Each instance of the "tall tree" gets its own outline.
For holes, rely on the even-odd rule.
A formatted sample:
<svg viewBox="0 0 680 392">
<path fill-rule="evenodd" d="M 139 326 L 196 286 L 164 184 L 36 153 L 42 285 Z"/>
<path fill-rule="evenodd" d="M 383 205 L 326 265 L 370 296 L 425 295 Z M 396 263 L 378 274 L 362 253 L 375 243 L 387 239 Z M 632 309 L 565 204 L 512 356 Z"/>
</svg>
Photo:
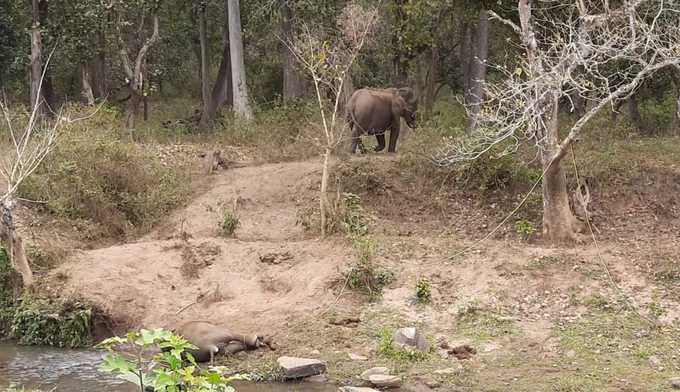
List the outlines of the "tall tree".
<svg viewBox="0 0 680 392">
<path fill-rule="evenodd" d="M 229 38 L 229 21 L 228 0 L 224 0 L 223 44 L 222 54 L 218 73 L 210 95 L 209 94 L 207 102 L 204 106 L 199 126 L 202 129 L 206 129 L 211 126 L 215 118 L 220 107 L 224 104 L 229 107 L 233 106 L 232 76 L 231 69 L 231 62 Z"/>
<path fill-rule="evenodd" d="M 304 86 L 302 78 L 296 67 L 296 60 L 294 55 L 284 44 L 283 49 L 284 64 L 283 65 L 283 96 L 284 102 L 294 99 L 301 98 L 304 94 Z M 283 39 L 287 42 L 293 41 L 293 8 L 291 4 L 291 0 L 281 0 L 282 26 Z"/>
<path fill-rule="evenodd" d="M 210 74 L 209 70 L 210 68 L 210 64 L 208 50 L 208 45 L 207 20 L 206 15 L 207 1 L 203 0 L 196 5 L 196 9 L 199 31 L 200 53 L 201 95 L 204 108 L 208 105 L 210 98 L 209 94 L 210 94 L 209 80 Z M 203 113 L 208 112 L 204 109 Z"/>
<path fill-rule="evenodd" d="M 35 109 L 38 117 L 42 117 L 45 112 L 42 102 L 43 97 L 42 90 L 43 69 L 42 62 L 42 49 L 43 51 L 40 17 L 40 0 L 31 0 L 31 6 L 32 24 L 29 31 L 31 43 L 30 66 L 30 106 Z"/>
<path fill-rule="evenodd" d="M 467 128 L 469 133 L 477 127 L 477 118 L 483 98 L 486 79 L 489 42 L 489 15 L 487 9 L 480 9 L 479 16 L 475 37 L 475 54 L 472 60 L 470 84 L 470 92 L 468 96 L 470 111 Z"/>
<path fill-rule="evenodd" d="M 228 21 L 231 63 L 234 110 L 238 117 L 246 121 L 251 121 L 254 116 L 249 100 L 245 66 L 244 51 L 241 22 L 239 0 L 227 0 L 228 8 Z"/>
<path fill-rule="evenodd" d="M 123 1 L 119 1 L 114 8 L 119 47 L 119 53 L 123 69 L 127 79 L 127 84 L 130 94 L 127 104 L 124 123 L 127 128 L 132 130 L 135 126 L 139 111 L 139 107 L 143 100 L 146 72 L 146 65 L 148 52 L 160 39 L 159 27 L 158 2 L 143 3 L 139 9 Z M 125 34 L 125 28 L 131 24 L 127 19 L 136 11 L 134 18 L 140 20 L 136 26 L 134 34 Z M 141 45 L 134 57 L 134 62 L 131 58 L 129 46 L 136 46 Z M 145 33 L 148 29 L 152 30 L 145 39 Z M 126 40 L 128 35 L 134 36 Z M 140 45 L 139 40 L 144 40 Z M 141 17 L 137 14 L 141 13 Z M 150 27 L 146 26 L 150 23 Z"/>
</svg>

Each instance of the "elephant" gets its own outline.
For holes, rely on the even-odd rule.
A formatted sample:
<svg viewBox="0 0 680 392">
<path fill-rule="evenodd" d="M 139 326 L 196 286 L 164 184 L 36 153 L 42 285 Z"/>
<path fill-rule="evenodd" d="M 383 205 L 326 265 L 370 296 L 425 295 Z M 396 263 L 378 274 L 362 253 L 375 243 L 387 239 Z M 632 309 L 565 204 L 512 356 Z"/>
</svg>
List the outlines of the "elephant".
<svg viewBox="0 0 680 392">
<path fill-rule="evenodd" d="M 362 153 L 364 149 L 361 139 L 362 134 L 375 135 L 378 143 L 374 151 L 379 152 L 385 149 L 385 132 L 390 130 L 390 136 L 388 152 L 392 153 L 396 152 L 396 146 L 400 131 L 400 119 L 403 117 L 410 128 L 415 129 L 418 101 L 414 91 L 410 88 L 400 88 L 374 89 L 364 88 L 354 92 L 347 103 L 347 120 L 351 130 L 352 137 L 350 154 L 354 154 L 358 146 Z"/>
<path fill-rule="evenodd" d="M 206 321 L 191 321 L 183 324 L 172 331 L 182 337 L 198 348 L 186 351 L 198 362 L 208 362 L 212 365 L 217 354 L 234 354 L 241 351 L 247 350 L 251 350 L 263 347 L 268 347 L 273 350 L 271 340 L 258 335 L 242 335 L 234 333 L 225 328 Z"/>
</svg>

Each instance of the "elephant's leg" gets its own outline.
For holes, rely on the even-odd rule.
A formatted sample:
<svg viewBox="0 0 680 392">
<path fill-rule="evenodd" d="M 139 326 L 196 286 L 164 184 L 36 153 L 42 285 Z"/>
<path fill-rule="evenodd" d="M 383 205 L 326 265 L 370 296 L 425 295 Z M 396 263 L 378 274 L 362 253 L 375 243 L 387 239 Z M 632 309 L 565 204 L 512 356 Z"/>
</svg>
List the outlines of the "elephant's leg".
<svg viewBox="0 0 680 392">
<path fill-rule="evenodd" d="M 400 127 L 398 123 L 397 124 L 397 125 L 392 127 L 392 129 L 390 133 L 390 138 L 389 143 L 388 152 L 392 153 L 396 152 L 396 147 L 400 132 Z"/>
<path fill-rule="evenodd" d="M 383 133 L 379 134 L 376 134 L 376 137 L 378 144 L 375 148 L 374 151 L 377 152 L 383 151 L 385 147 L 385 134 Z"/>
<path fill-rule="evenodd" d="M 352 136 L 351 143 L 350 154 L 355 154 L 357 149 L 358 147 L 362 153 L 363 151 L 363 144 L 361 140 L 361 136 L 355 124 L 352 124 L 350 131 L 351 131 Z"/>
</svg>

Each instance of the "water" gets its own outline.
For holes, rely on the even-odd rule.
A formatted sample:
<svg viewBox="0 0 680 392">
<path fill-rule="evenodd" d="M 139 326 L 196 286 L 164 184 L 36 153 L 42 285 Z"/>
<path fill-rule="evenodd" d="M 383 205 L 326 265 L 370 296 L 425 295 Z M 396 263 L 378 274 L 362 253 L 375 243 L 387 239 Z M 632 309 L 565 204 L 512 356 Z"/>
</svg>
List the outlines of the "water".
<svg viewBox="0 0 680 392">
<path fill-rule="evenodd" d="M 83 392 L 136 392 L 137 388 L 97 369 L 102 357 L 101 352 L 90 350 L 72 350 L 43 347 L 31 347 L 19 346 L 8 343 L 0 343 L 0 389 L 15 384 L 44 391 Z M 240 384 L 236 386 L 239 392 L 336 392 L 338 388 L 333 386 L 313 383 L 303 383 L 299 384 Z"/>
</svg>

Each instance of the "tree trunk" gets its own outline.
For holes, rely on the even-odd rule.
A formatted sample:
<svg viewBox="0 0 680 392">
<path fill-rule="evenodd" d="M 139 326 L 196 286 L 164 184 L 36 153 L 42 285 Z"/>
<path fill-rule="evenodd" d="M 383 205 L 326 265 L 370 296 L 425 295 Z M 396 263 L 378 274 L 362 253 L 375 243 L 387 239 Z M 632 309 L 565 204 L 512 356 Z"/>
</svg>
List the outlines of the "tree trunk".
<svg viewBox="0 0 680 392">
<path fill-rule="evenodd" d="M 639 104 L 637 98 L 636 93 L 633 93 L 629 98 L 627 102 L 627 107 L 630 119 L 635 128 L 642 134 L 646 134 L 647 132 L 646 128 L 644 125 L 641 114 L 639 110 Z"/>
<path fill-rule="evenodd" d="M 209 78 L 209 61 L 207 37 L 206 2 L 201 5 L 199 5 L 197 10 L 198 16 L 199 38 L 200 48 L 201 92 L 204 113 L 208 112 L 205 109 L 208 104 L 210 99 Z"/>
<path fill-rule="evenodd" d="M 284 103 L 297 99 L 302 98 L 304 94 L 304 87 L 303 80 L 296 67 L 297 62 L 293 53 L 286 45 L 283 45 L 284 68 L 283 71 L 283 97 Z M 282 14 L 283 17 L 282 24 L 283 39 L 287 42 L 291 42 L 293 38 L 293 30 L 292 26 L 293 12 L 289 4 L 288 0 L 281 0 Z"/>
<path fill-rule="evenodd" d="M 234 111 L 240 119 L 248 122 L 253 120 L 253 114 L 249 100 L 246 75 L 242 34 L 239 0 L 228 0 L 230 51 L 232 70 L 232 83 L 233 89 Z"/>
<path fill-rule="evenodd" d="M 467 131 L 471 132 L 475 130 L 477 126 L 477 118 L 480 111 L 484 96 L 487 68 L 488 50 L 489 46 L 488 41 L 489 35 L 488 10 L 482 9 L 479 14 L 479 19 L 476 34 L 475 44 L 476 54 L 472 60 L 469 101 L 467 103 L 470 107 L 467 127 Z"/>
<path fill-rule="evenodd" d="M 423 107 L 424 117 L 427 119 L 432 116 L 437 90 L 437 84 L 439 77 L 439 61 L 440 57 L 438 48 L 432 47 L 430 50 L 430 54 L 429 69 L 427 73 L 423 95 Z"/>
<path fill-rule="evenodd" d="M 4 203 L 0 205 L 0 240 L 6 244 L 8 254 L 12 268 L 21 275 L 24 288 L 32 287 L 33 281 L 33 274 L 27 259 L 22 239 L 17 230 L 14 222 L 12 208 Z"/>
<path fill-rule="evenodd" d="M 42 62 L 42 41 L 39 11 L 39 0 L 32 0 L 32 25 L 30 31 L 31 50 L 30 59 L 30 107 L 35 110 L 38 117 L 42 117 L 44 113 L 42 102 L 41 86 L 43 69 Z"/>
<path fill-rule="evenodd" d="M 464 21 L 462 26 L 461 35 L 461 40 L 459 53 L 460 59 L 460 78 L 459 83 L 463 90 L 465 104 L 471 99 L 469 97 L 470 91 L 471 71 L 472 41 L 472 29 L 468 21 Z"/>
<path fill-rule="evenodd" d="M 93 106 L 95 103 L 95 99 L 91 83 L 90 82 L 90 75 L 89 71 L 88 64 L 84 63 L 80 65 L 81 85 L 81 94 L 83 99 L 83 103 L 88 106 Z"/>
<path fill-rule="evenodd" d="M 408 81 L 408 65 L 402 50 L 401 37 L 404 33 L 402 27 L 406 18 L 404 10 L 407 0 L 394 0 L 395 6 L 395 27 L 392 42 L 394 54 L 393 59 L 393 70 L 394 74 L 393 79 L 393 86 L 402 86 Z"/>
<path fill-rule="evenodd" d="M 556 95 L 551 103 L 551 113 L 546 120 L 547 127 L 545 136 L 542 143 L 541 160 L 545 174 L 542 184 L 543 196 L 543 236 L 554 243 L 575 241 L 580 230 L 579 222 L 572 212 L 569 202 L 566 174 L 560 160 L 553 160 L 559 150 L 559 126 L 558 121 L 559 103 Z"/>
<path fill-rule="evenodd" d="M 332 148 L 329 146 L 327 146 L 324 151 L 324 157 L 322 169 L 322 177 L 320 193 L 320 203 L 321 225 L 321 230 L 323 238 L 327 235 L 327 224 L 328 226 L 327 216 L 329 208 L 328 193 L 329 172 L 329 168 L 332 152 Z"/>
<path fill-rule="evenodd" d="M 100 32 L 98 32 L 98 48 L 97 53 L 91 63 L 92 75 L 92 85 L 94 94 L 97 99 L 102 99 L 106 97 L 108 93 L 108 88 L 106 70 L 106 39 L 103 32 L 104 26 L 100 26 Z"/>
<path fill-rule="evenodd" d="M 228 11 L 228 0 L 225 0 L 224 8 L 225 16 L 223 38 L 223 47 L 222 56 L 218 73 L 208 104 L 204 109 L 199 126 L 202 130 L 209 128 L 216 117 L 220 107 L 224 104 L 229 107 L 233 106 L 232 76 L 231 67 L 230 47 L 229 42 Z"/>
<path fill-rule="evenodd" d="M 137 90 L 131 89 L 130 92 L 130 97 L 127 102 L 125 114 L 125 127 L 130 130 L 134 129 L 136 126 L 136 121 L 138 117 L 139 111 L 139 107 L 142 100 L 141 96 Z"/>
</svg>

